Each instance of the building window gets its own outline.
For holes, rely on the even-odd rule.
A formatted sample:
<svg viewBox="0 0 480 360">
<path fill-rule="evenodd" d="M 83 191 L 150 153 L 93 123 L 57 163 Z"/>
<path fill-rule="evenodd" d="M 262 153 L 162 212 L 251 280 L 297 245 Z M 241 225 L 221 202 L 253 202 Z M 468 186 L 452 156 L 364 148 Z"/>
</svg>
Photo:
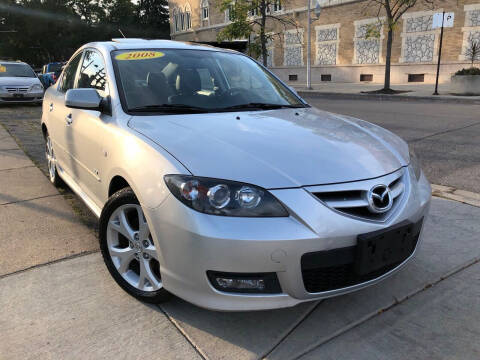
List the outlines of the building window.
<svg viewBox="0 0 480 360">
<path fill-rule="evenodd" d="M 232 2 L 225 11 L 225 22 L 227 23 L 232 21 L 234 16 L 234 5 Z"/>
<path fill-rule="evenodd" d="M 315 27 L 316 35 L 316 56 L 315 63 L 318 65 L 332 65 L 336 64 L 338 60 L 339 36 L 339 30 L 340 24 L 333 24 L 331 25 L 324 25 Z"/>
<path fill-rule="evenodd" d="M 184 25 L 182 28 L 183 30 L 187 30 L 191 29 L 192 25 L 191 20 L 191 9 L 188 3 L 185 7 L 184 14 Z"/>
<path fill-rule="evenodd" d="M 201 16 L 202 20 L 208 20 L 209 18 L 209 5 L 208 0 L 203 0 L 201 4 Z"/>
<path fill-rule="evenodd" d="M 177 9 L 174 9 L 172 14 L 173 24 L 173 32 L 177 32 L 178 30 L 178 16 Z"/>
<path fill-rule="evenodd" d="M 465 56 L 472 44 L 476 42 L 480 45 L 480 4 L 471 4 L 464 6 L 465 15 L 465 19 L 464 26 L 462 29 L 463 33 L 463 37 L 462 50 L 459 56 L 459 60 L 466 61 L 471 61 Z M 480 61 L 478 58 L 477 61 Z"/>
<path fill-rule="evenodd" d="M 278 12 L 282 11 L 282 5 L 280 0 L 276 0 L 272 5 L 273 12 Z"/>
<path fill-rule="evenodd" d="M 408 74 L 408 82 L 424 82 L 424 75 L 426 74 Z"/>
<path fill-rule="evenodd" d="M 363 82 L 372 82 L 373 80 L 373 74 L 360 74 L 360 81 Z"/>
<path fill-rule="evenodd" d="M 425 62 L 429 63 L 434 61 L 435 54 L 436 54 L 438 30 L 432 29 L 434 11 L 426 11 L 424 12 L 417 12 L 407 13 L 402 16 L 403 22 L 402 45 L 400 62 L 409 63 L 421 63 Z"/>
<path fill-rule="evenodd" d="M 284 66 L 303 66 L 304 63 L 303 58 L 303 29 L 295 29 L 291 30 L 284 31 Z"/>
<path fill-rule="evenodd" d="M 381 58 L 383 38 L 384 38 L 383 31 L 383 22 L 386 18 L 373 18 L 371 19 L 366 19 L 354 22 L 355 27 L 354 44 L 354 56 L 353 63 L 358 64 L 375 64 L 382 63 L 382 58 Z"/>
<path fill-rule="evenodd" d="M 185 14 L 182 12 L 181 11 L 179 15 L 180 17 L 180 30 L 183 31 L 185 30 Z"/>
</svg>

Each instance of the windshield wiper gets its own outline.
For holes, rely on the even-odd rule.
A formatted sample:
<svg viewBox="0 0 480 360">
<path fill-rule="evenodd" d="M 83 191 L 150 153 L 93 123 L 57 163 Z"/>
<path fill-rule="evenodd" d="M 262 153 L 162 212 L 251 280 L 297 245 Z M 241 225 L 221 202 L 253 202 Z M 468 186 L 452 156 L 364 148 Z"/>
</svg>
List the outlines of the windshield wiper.
<svg viewBox="0 0 480 360">
<path fill-rule="evenodd" d="M 271 109 L 290 108 L 302 108 L 306 106 L 302 104 L 280 104 L 260 103 L 252 102 L 250 103 L 242 104 L 221 108 L 215 109 L 218 110 L 222 111 L 229 110 L 240 110 L 244 109 L 247 110 L 256 109 L 267 110 Z"/>
<path fill-rule="evenodd" d="M 207 112 L 210 110 L 205 108 L 185 105 L 183 104 L 162 104 L 158 105 L 148 105 L 137 107 L 127 109 L 132 112 L 175 112 L 179 113 L 188 112 Z"/>
</svg>

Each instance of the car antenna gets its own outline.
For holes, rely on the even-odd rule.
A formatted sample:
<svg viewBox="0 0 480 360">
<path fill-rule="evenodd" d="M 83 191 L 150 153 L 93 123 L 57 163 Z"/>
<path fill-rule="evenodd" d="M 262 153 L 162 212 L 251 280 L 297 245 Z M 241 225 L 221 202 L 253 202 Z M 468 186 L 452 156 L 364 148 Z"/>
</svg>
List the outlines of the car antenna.
<svg viewBox="0 0 480 360">
<path fill-rule="evenodd" d="M 123 38 L 127 38 L 126 37 L 122 31 L 120 30 L 122 29 L 118 29 L 118 30 L 123 37 Z"/>
</svg>

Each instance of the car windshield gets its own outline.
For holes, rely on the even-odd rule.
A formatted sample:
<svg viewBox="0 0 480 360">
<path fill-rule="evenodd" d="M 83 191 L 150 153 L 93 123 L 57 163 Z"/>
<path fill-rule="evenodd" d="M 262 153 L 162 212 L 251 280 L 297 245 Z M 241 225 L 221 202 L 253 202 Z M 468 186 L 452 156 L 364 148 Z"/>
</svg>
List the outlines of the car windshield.
<svg viewBox="0 0 480 360">
<path fill-rule="evenodd" d="M 0 77 L 36 77 L 36 76 L 32 69 L 28 65 L 24 64 L 18 64 L 0 63 Z"/>
<path fill-rule="evenodd" d="M 230 111 L 273 109 L 285 107 L 305 107 L 304 103 L 287 87 L 253 60 L 244 55 L 215 51 L 168 49 L 147 49 L 137 50 L 113 51 L 112 58 L 116 71 L 117 81 L 125 106 L 129 112 L 172 113 Z"/>
</svg>

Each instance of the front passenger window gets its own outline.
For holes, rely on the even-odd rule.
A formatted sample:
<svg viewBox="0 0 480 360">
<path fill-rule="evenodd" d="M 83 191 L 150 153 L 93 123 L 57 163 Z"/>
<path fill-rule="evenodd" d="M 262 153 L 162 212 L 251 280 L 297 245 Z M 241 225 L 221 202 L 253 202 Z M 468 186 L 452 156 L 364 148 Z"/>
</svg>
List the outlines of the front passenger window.
<svg viewBox="0 0 480 360">
<path fill-rule="evenodd" d="M 91 50 L 87 50 L 83 59 L 82 65 L 80 69 L 79 78 L 77 85 L 77 88 L 93 88 L 97 90 L 101 96 L 105 96 L 106 84 L 106 78 L 105 65 L 102 56 L 98 53 Z"/>
<path fill-rule="evenodd" d="M 64 71 L 59 89 L 61 92 L 65 92 L 68 90 L 73 88 L 75 83 L 75 78 L 82 54 L 83 53 L 79 53 L 66 67 Z"/>
</svg>

